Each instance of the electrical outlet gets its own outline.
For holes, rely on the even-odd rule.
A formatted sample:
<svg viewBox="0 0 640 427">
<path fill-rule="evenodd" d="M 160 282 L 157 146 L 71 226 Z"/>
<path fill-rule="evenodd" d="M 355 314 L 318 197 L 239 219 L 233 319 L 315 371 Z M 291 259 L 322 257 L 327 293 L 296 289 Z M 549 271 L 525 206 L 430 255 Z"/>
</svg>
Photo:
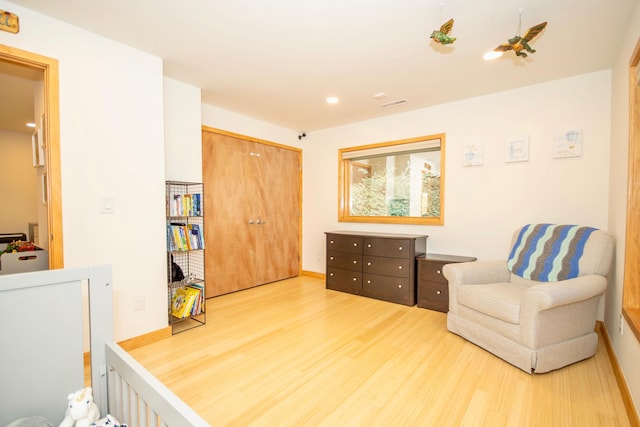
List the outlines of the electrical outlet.
<svg viewBox="0 0 640 427">
<path fill-rule="evenodd" d="M 620 313 L 619 318 L 619 331 L 620 335 L 623 335 L 623 326 L 624 320 L 623 322 L 623 317 L 622 313 Z"/>
<path fill-rule="evenodd" d="M 138 294 L 140 295 L 135 295 L 133 298 L 133 311 L 140 311 L 145 309 L 146 305 L 146 298 L 144 294 Z"/>
</svg>

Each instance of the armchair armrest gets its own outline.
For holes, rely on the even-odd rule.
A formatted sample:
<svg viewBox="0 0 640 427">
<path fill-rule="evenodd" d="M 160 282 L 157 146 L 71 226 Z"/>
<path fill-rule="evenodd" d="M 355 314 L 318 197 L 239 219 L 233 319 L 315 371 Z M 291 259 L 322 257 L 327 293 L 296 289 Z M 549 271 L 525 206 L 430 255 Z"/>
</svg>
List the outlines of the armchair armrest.
<svg viewBox="0 0 640 427">
<path fill-rule="evenodd" d="M 524 296 L 522 310 L 527 310 L 538 311 L 545 310 L 560 306 L 581 302 L 600 295 L 606 290 L 607 284 L 607 279 L 599 275 L 585 275 L 576 278 L 557 282 L 539 283 L 527 289 Z"/>
<path fill-rule="evenodd" d="M 456 286 L 466 284 L 483 284 L 509 281 L 510 273 L 507 267 L 507 261 L 483 261 L 479 262 L 455 263 L 443 265 L 443 274 L 450 284 Z"/>
<path fill-rule="evenodd" d="M 532 348 L 544 346 L 563 341 L 569 338 L 592 332 L 595 325 L 598 300 L 605 290 L 607 285 L 607 279 L 599 275 L 584 275 L 576 278 L 558 282 L 535 284 L 525 291 L 521 307 L 520 320 L 521 338 L 524 344 Z"/>
</svg>

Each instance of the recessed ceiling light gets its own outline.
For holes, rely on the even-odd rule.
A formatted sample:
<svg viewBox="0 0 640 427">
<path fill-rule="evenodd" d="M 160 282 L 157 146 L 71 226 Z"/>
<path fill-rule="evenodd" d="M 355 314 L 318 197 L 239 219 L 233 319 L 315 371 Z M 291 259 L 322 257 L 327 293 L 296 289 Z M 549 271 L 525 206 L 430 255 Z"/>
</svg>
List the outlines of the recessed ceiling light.
<svg viewBox="0 0 640 427">
<path fill-rule="evenodd" d="M 499 51 L 492 50 L 492 51 L 487 52 L 483 55 L 483 59 L 486 60 L 493 60 L 498 58 L 502 56 L 503 52 Z"/>
<path fill-rule="evenodd" d="M 329 104 L 337 104 L 339 102 L 339 98 L 332 96 L 326 98 L 326 102 Z"/>
<path fill-rule="evenodd" d="M 380 92 L 373 95 L 374 100 L 375 99 L 381 99 L 387 96 L 386 95 L 384 92 Z"/>
<path fill-rule="evenodd" d="M 30 128 L 35 128 L 36 126 L 36 124 L 32 122 L 28 122 L 30 123 L 26 123 L 26 126 Z"/>
</svg>

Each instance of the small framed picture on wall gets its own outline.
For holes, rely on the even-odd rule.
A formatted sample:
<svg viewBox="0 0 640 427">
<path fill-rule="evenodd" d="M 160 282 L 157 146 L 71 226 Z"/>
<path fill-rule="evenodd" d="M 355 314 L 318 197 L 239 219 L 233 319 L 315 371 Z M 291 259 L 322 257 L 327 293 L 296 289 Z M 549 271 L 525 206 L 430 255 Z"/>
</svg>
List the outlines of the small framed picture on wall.
<svg viewBox="0 0 640 427">
<path fill-rule="evenodd" d="M 577 129 L 570 129 L 557 132 L 553 138 L 553 158 L 557 158 L 578 157 L 582 155 L 582 131 Z"/>
<path fill-rule="evenodd" d="M 505 162 L 521 162 L 529 160 L 529 137 L 528 136 L 524 137 L 516 138 L 507 141 L 505 148 Z"/>
<path fill-rule="evenodd" d="M 483 165 L 484 159 L 484 149 L 483 142 L 479 142 L 475 143 L 469 143 L 464 145 L 463 150 L 463 167 L 472 166 L 478 166 Z"/>
</svg>

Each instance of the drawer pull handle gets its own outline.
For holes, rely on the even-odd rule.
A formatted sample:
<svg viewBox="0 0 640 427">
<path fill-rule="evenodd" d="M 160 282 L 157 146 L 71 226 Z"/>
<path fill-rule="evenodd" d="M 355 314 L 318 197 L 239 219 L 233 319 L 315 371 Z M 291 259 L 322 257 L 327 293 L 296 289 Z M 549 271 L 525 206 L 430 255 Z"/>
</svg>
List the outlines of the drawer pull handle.
<svg viewBox="0 0 640 427">
<path fill-rule="evenodd" d="M 370 266 L 371 266 L 371 262 L 368 262 L 367 265 Z"/>
<path fill-rule="evenodd" d="M 441 291 L 439 290 L 435 292 L 437 293 L 435 294 L 440 295 L 441 293 Z"/>
<path fill-rule="evenodd" d="M 330 244 L 334 244 L 334 241 L 332 240 L 331 239 Z"/>
<path fill-rule="evenodd" d="M 330 276 L 333 277 L 334 275 L 334 273 L 330 273 Z"/>
<path fill-rule="evenodd" d="M 400 284 L 399 283 L 398 288 L 402 288 L 402 284 Z"/>
<path fill-rule="evenodd" d="M 358 280 L 357 279 L 356 277 L 352 277 L 354 278 L 352 279 L 354 282 Z"/>
<path fill-rule="evenodd" d="M 401 247 L 400 245 L 399 250 L 402 251 L 403 249 L 402 245 Z"/>
<path fill-rule="evenodd" d="M 353 264 L 357 264 L 357 260 L 355 260 L 354 259 Z"/>
<path fill-rule="evenodd" d="M 400 271 L 403 267 L 401 265 L 397 267 L 400 269 Z"/>
<path fill-rule="evenodd" d="M 356 247 L 359 245 L 356 243 L 354 243 L 353 246 Z"/>
<path fill-rule="evenodd" d="M 371 280 L 368 280 L 367 283 L 370 284 L 371 284 Z"/>
<path fill-rule="evenodd" d="M 334 260 L 334 257 L 332 256 L 331 255 L 330 260 Z"/>
<path fill-rule="evenodd" d="M 437 270 L 437 274 L 441 274 L 441 271 L 439 270 Z"/>
<path fill-rule="evenodd" d="M 368 244 L 367 247 L 370 248 L 373 246 L 370 244 Z"/>
</svg>

